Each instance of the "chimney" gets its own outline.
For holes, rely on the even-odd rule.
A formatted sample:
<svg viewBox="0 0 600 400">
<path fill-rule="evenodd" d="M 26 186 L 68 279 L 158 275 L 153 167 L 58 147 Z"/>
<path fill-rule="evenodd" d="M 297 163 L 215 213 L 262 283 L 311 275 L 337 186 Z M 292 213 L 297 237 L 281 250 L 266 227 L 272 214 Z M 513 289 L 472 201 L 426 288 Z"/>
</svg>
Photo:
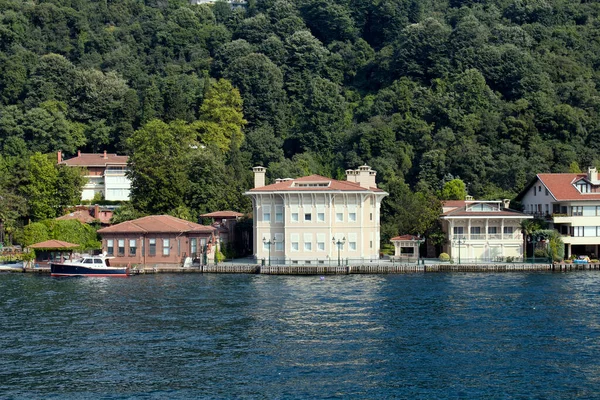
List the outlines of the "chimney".
<svg viewBox="0 0 600 400">
<path fill-rule="evenodd" d="M 510 205 L 510 199 L 503 199 L 502 202 L 503 200 L 503 205 L 504 209 L 509 209 Z"/>
<path fill-rule="evenodd" d="M 258 166 L 253 168 L 254 176 L 254 188 L 257 188 L 265 186 L 265 180 L 266 168 L 261 166 Z"/>
<path fill-rule="evenodd" d="M 60 149 L 57 153 L 57 163 L 61 163 L 62 161 L 62 152 Z"/>
<path fill-rule="evenodd" d="M 78 150 L 77 157 L 80 157 L 81 155 L 81 150 Z"/>
<path fill-rule="evenodd" d="M 353 171 L 354 178 L 354 182 L 358 182 L 361 187 L 369 189 L 370 188 L 375 188 L 377 187 L 375 179 L 376 175 L 376 171 L 372 170 L 370 166 L 364 165 L 358 168 L 357 170 Z M 347 175 L 348 177 L 348 171 L 346 171 Z M 348 178 L 349 181 L 352 180 Z"/>
<path fill-rule="evenodd" d="M 350 169 L 349 169 L 345 171 L 347 181 L 352 182 L 357 182 L 357 178 L 358 176 L 357 171 Z"/>
<path fill-rule="evenodd" d="M 588 171 L 587 176 L 589 181 L 593 184 L 598 184 L 598 176 L 597 169 L 594 167 L 590 166 L 589 168 L 588 166 Z"/>
<path fill-rule="evenodd" d="M 108 159 L 107 152 L 108 151 L 104 150 L 104 154 L 103 158 L 106 159 Z"/>
</svg>

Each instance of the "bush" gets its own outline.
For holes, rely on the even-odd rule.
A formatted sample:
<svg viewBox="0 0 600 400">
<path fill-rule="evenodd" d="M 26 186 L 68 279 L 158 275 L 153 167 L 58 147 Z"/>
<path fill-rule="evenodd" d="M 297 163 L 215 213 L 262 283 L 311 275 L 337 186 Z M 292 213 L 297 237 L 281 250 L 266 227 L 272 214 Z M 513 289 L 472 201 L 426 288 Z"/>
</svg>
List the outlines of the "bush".
<svg viewBox="0 0 600 400">
<path fill-rule="evenodd" d="M 439 260 L 445 262 L 450 261 L 450 256 L 446 253 L 441 253 L 439 256 Z"/>
</svg>

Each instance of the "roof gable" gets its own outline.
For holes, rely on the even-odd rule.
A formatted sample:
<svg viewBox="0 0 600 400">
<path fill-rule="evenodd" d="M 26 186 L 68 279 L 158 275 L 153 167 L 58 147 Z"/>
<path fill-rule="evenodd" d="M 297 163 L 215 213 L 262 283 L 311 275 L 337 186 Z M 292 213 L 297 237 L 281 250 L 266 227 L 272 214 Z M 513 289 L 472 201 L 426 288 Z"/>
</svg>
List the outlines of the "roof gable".
<svg viewBox="0 0 600 400">
<path fill-rule="evenodd" d="M 364 191 L 383 192 L 383 190 L 376 188 L 368 188 L 361 187 L 359 183 L 354 182 L 337 180 L 317 175 L 311 175 L 299 178 L 282 180 L 278 182 L 249 190 L 250 193 L 256 192 L 279 191 Z"/>
</svg>

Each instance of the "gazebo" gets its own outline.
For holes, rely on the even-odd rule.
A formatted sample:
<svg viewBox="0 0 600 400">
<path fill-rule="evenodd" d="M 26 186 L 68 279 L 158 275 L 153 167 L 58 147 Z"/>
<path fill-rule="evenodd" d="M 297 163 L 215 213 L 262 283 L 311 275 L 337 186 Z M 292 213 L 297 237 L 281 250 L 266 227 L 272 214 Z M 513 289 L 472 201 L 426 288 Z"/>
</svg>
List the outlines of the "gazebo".
<svg viewBox="0 0 600 400">
<path fill-rule="evenodd" d="M 58 240 L 48 240 L 42 242 L 36 243 L 27 247 L 36 251 L 35 266 L 38 267 L 44 267 L 49 265 L 49 263 L 55 261 L 62 262 L 66 259 L 71 259 L 73 250 L 81 245 Z"/>
<path fill-rule="evenodd" d="M 394 244 L 395 251 L 394 258 L 398 260 L 409 261 L 417 261 L 419 256 L 419 246 L 424 241 L 420 237 L 411 235 L 400 235 L 389 240 Z"/>
</svg>

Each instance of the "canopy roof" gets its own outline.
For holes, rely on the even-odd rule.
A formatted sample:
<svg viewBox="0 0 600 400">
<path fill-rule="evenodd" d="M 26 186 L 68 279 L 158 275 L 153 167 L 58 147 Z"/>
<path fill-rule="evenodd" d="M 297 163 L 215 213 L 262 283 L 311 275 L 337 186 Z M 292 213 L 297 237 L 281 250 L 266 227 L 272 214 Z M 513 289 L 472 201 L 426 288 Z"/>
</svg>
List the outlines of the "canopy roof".
<svg viewBox="0 0 600 400">
<path fill-rule="evenodd" d="M 35 249 L 52 250 L 68 250 L 80 247 L 80 245 L 58 240 L 48 240 L 42 242 L 36 243 L 27 247 Z"/>
</svg>

